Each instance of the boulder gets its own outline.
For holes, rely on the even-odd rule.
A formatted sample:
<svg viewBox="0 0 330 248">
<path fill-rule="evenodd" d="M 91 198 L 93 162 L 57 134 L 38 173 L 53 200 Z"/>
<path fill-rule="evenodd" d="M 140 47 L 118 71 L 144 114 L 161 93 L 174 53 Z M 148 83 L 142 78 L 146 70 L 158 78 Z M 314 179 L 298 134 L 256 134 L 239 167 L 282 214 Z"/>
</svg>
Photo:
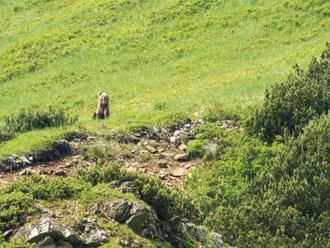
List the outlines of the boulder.
<svg viewBox="0 0 330 248">
<path fill-rule="evenodd" d="M 222 240 L 222 235 L 218 233 L 214 232 L 209 232 L 207 236 L 205 241 L 204 242 L 206 248 L 220 248 L 224 247 L 224 244 Z"/>
<path fill-rule="evenodd" d="M 152 209 L 144 204 L 140 203 L 134 203 L 130 211 L 130 216 L 125 222 L 133 231 L 141 235 L 141 236 L 153 239 L 160 236 L 160 232 L 158 231 L 157 224 L 159 222 L 156 214 L 153 209 Z"/>
<path fill-rule="evenodd" d="M 205 226 L 199 226 L 192 223 L 181 223 L 181 228 L 195 240 L 201 244 L 201 247 L 208 248 L 220 248 L 224 247 L 224 244 L 222 240 L 222 235 L 218 233 L 209 231 Z M 225 246 L 228 247 L 230 246 Z"/>
<path fill-rule="evenodd" d="M 27 241 L 32 243 L 36 243 L 38 248 L 45 248 L 60 247 L 64 248 L 79 247 L 84 247 L 88 248 L 99 247 L 103 243 L 107 242 L 106 232 L 95 222 L 91 222 L 85 221 L 84 225 L 80 225 L 80 229 L 75 226 L 75 229 L 61 224 L 52 218 L 47 217 L 42 219 L 37 223 L 35 224 L 28 223 L 19 229 L 14 236 L 15 239 L 23 239 Z"/>
<path fill-rule="evenodd" d="M 126 200 L 122 199 L 111 203 L 106 203 L 100 206 L 100 210 L 107 218 L 112 219 L 122 224 L 126 224 L 136 233 L 144 237 L 150 238 L 161 237 L 161 233 L 158 226 L 159 221 L 155 212 L 152 208 L 145 204 L 141 202 L 130 202 Z"/>
</svg>

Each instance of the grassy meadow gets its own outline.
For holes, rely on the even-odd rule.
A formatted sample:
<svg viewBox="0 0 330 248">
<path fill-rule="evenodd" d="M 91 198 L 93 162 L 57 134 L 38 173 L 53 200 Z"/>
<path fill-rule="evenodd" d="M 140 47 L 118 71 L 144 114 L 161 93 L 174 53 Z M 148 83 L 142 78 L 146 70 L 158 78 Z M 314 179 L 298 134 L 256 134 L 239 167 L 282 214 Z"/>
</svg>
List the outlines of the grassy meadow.
<svg viewBox="0 0 330 248">
<path fill-rule="evenodd" d="M 182 116 L 197 118 L 209 107 L 219 103 L 229 110 L 243 112 L 257 104 L 265 89 L 275 82 L 283 80 L 294 64 L 307 65 L 311 56 L 318 56 L 330 39 L 330 3 L 325 0 L 310 1 L 296 0 L 287 1 L 245 0 L 210 0 L 206 1 L 194 0 L 181 1 L 173 0 L 68 0 L 61 1 L 45 0 L 0 0 L 0 126 L 4 117 L 15 113 L 24 108 L 33 109 L 51 106 L 62 108 L 69 114 L 78 117 L 78 121 L 74 126 L 36 130 L 16 135 L 15 139 L 0 144 L 0 159 L 12 153 L 21 153 L 42 147 L 59 138 L 68 130 L 79 129 L 104 132 L 113 128 L 122 129 L 135 125 L 153 125 L 167 122 Z M 110 92 L 112 117 L 108 120 L 97 122 L 90 119 L 95 108 L 97 96 L 100 91 Z"/>
</svg>

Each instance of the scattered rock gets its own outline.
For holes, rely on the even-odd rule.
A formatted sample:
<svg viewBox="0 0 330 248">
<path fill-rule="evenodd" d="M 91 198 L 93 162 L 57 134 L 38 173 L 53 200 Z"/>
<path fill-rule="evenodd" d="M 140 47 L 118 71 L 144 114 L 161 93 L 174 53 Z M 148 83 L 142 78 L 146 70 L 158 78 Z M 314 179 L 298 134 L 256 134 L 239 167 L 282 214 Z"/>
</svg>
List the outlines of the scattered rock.
<svg viewBox="0 0 330 248">
<path fill-rule="evenodd" d="M 165 160 L 161 160 L 157 162 L 158 166 L 161 168 L 168 168 L 168 162 Z"/>
<path fill-rule="evenodd" d="M 35 174 L 40 174 L 40 172 L 38 173 L 39 172 L 30 168 L 26 168 L 28 169 L 25 169 L 20 172 L 19 173 L 20 176 L 29 176 Z"/>
<path fill-rule="evenodd" d="M 126 193 L 132 193 L 136 195 L 139 195 L 139 191 L 135 184 L 131 181 L 124 181 L 126 182 L 122 182 L 120 186 L 118 188 L 121 192 Z"/>
<path fill-rule="evenodd" d="M 191 223 L 184 223 L 183 225 L 183 229 L 196 240 L 200 242 L 203 242 L 207 236 L 208 230 L 205 226 L 196 226 L 195 224 Z"/>
<path fill-rule="evenodd" d="M 5 231 L 2 235 L 4 239 L 7 239 L 12 235 L 13 231 L 12 229 Z"/>
<path fill-rule="evenodd" d="M 157 151 L 154 147 L 150 146 L 146 146 L 145 148 L 148 152 L 152 153 L 156 153 Z"/>
<path fill-rule="evenodd" d="M 159 173 L 159 177 L 162 179 L 165 179 L 168 174 L 166 171 L 162 171 Z"/>
<path fill-rule="evenodd" d="M 106 203 L 101 206 L 100 210 L 106 218 L 112 219 L 122 224 L 126 224 L 135 232 L 145 237 L 150 238 L 161 237 L 161 233 L 158 228 L 159 221 L 156 214 L 154 210 L 145 204 L 138 202 L 130 202 L 126 200 L 122 199 L 111 203 Z"/>
<path fill-rule="evenodd" d="M 208 248 L 222 248 L 223 246 L 223 244 L 222 235 L 218 233 L 214 232 L 210 232 L 207 236 L 205 242 L 205 247 Z"/>
<path fill-rule="evenodd" d="M 181 167 L 176 167 L 171 170 L 171 174 L 175 177 L 179 177 L 183 176 L 186 172 L 186 169 Z"/>
<path fill-rule="evenodd" d="M 175 144 L 177 143 L 178 139 L 177 137 L 173 136 L 171 137 L 170 137 L 169 141 L 170 139 L 170 143 Z"/>
<path fill-rule="evenodd" d="M 130 213 L 131 216 L 126 220 L 125 224 L 126 224 L 135 232 L 141 235 L 141 236 L 153 239 L 161 236 L 159 230 L 158 232 L 157 224 L 159 221 L 156 214 L 153 209 L 141 203 L 134 203 L 131 208 Z"/>
<path fill-rule="evenodd" d="M 186 154 L 178 154 L 173 158 L 176 160 L 180 162 L 184 162 L 188 161 L 188 155 Z"/>
<path fill-rule="evenodd" d="M 185 170 L 186 169 L 189 169 L 194 166 L 196 165 L 193 163 L 188 163 L 184 165 Z"/>
<path fill-rule="evenodd" d="M 55 220 L 47 217 L 48 218 L 41 219 L 41 221 L 36 224 L 28 223 L 21 227 L 14 236 L 15 239 L 20 239 L 22 238 L 27 241 L 33 243 L 37 243 L 37 247 L 45 248 L 54 247 L 60 247 L 64 248 L 75 247 L 99 247 L 103 243 L 107 242 L 106 232 L 95 222 L 89 222 L 85 220 L 81 225 L 77 224 L 73 228 L 60 224 Z"/>
<path fill-rule="evenodd" d="M 179 146 L 179 150 L 184 151 L 188 150 L 187 149 L 187 145 L 186 144 L 182 144 Z"/>
<path fill-rule="evenodd" d="M 61 169 L 57 170 L 54 172 L 55 177 L 56 176 L 61 176 L 66 177 L 67 175 L 66 171 L 65 171 Z"/>
<path fill-rule="evenodd" d="M 205 152 L 206 155 L 209 156 L 215 157 L 217 154 L 217 149 L 218 145 L 215 143 L 211 143 L 207 144 L 204 144 L 203 147 L 202 147 Z"/>
<path fill-rule="evenodd" d="M 205 226 L 198 226 L 192 223 L 181 223 L 181 228 L 197 241 L 201 243 L 202 247 L 209 248 L 222 248 L 223 246 L 222 235 L 218 233 L 214 232 L 210 232 Z"/>
<path fill-rule="evenodd" d="M 178 130 L 177 129 L 174 133 L 174 137 L 179 137 L 181 132 Z"/>
</svg>

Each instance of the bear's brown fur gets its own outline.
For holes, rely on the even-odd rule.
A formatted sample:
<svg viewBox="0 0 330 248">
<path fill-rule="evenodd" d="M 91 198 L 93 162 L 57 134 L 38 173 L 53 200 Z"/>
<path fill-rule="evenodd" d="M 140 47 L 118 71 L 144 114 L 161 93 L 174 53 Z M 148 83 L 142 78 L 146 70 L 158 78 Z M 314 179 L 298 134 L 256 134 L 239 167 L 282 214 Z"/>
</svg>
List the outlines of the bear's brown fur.
<svg viewBox="0 0 330 248">
<path fill-rule="evenodd" d="M 98 99 L 98 103 L 96 112 L 93 115 L 93 119 L 104 119 L 109 117 L 110 115 L 110 97 L 107 93 L 103 92 L 102 91 L 99 95 Z"/>
</svg>

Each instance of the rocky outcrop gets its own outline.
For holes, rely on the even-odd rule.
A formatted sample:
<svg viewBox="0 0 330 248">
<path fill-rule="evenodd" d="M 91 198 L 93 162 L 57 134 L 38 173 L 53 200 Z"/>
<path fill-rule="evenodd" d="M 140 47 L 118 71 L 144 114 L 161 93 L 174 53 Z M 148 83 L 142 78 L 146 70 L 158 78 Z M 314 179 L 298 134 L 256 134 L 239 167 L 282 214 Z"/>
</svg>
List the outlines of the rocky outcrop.
<svg viewBox="0 0 330 248">
<path fill-rule="evenodd" d="M 106 218 L 114 220 L 121 224 L 125 224 L 131 228 L 134 232 L 144 237 L 153 239 L 157 238 L 161 239 L 162 237 L 161 232 L 158 225 L 159 221 L 157 216 L 155 212 L 152 208 L 145 204 L 141 202 L 132 202 L 122 199 L 111 203 L 107 203 L 100 206 L 99 210 Z"/>
<path fill-rule="evenodd" d="M 195 240 L 201 243 L 201 247 L 208 248 L 223 248 L 224 244 L 222 240 L 222 235 L 218 233 L 209 231 L 205 226 L 198 226 L 192 223 L 182 223 L 181 227 L 184 232 L 185 232 L 189 235 Z"/>
<path fill-rule="evenodd" d="M 57 221 L 49 217 L 41 219 L 38 223 L 34 224 L 29 223 L 20 228 L 14 236 L 15 239 L 23 239 L 29 242 L 36 244 L 38 248 L 65 247 L 77 247 L 88 248 L 99 247 L 102 243 L 106 243 L 108 240 L 105 232 L 96 222 L 92 222 L 86 221 L 77 225 L 73 228 L 61 224 Z"/>
<path fill-rule="evenodd" d="M 62 140 L 55 143 L 48 149 L 42 151 L 36 152 L 31 153 L 31 154 L 19 156 L 15 154 L 12 155 L 0 163 L 0 172 L 3 171 L 7 172 L 12 171 L 18 170 L 28 166 L 30 166 L 36 163 L 43 162 L 51 161 L 70 154 L 72 152 L 70 144 L 65 140 Z"/>
</svg>

